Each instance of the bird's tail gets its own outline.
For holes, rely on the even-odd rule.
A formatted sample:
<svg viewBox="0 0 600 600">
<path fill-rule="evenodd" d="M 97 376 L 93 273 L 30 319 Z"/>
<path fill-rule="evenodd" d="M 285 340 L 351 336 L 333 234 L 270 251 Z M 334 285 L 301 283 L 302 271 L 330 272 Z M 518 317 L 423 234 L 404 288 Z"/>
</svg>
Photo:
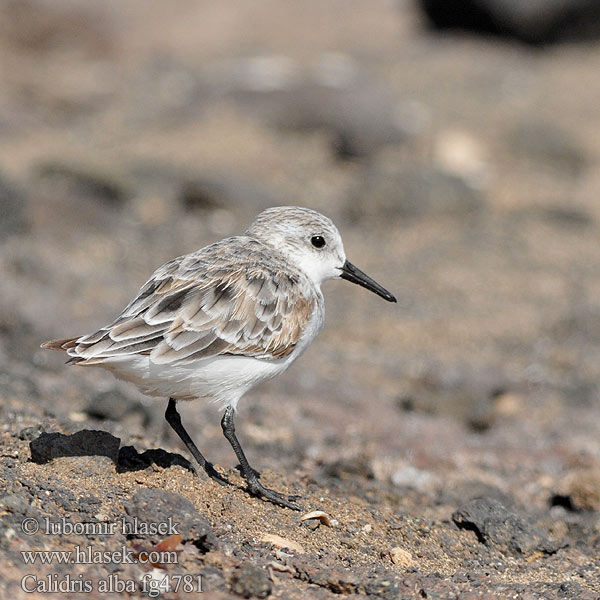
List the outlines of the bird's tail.
<svg viewBox="0 0 600 600">
<path fill-rule="evenodd" d="M 41 348 L 54 350 L 65 351 L 69 350 L 77 345 L 77 341 L 80 337 L 75 337 L 71 338 L 67 338 L 55 340 L 48 341 L 41 344 Z"/>
</svg>

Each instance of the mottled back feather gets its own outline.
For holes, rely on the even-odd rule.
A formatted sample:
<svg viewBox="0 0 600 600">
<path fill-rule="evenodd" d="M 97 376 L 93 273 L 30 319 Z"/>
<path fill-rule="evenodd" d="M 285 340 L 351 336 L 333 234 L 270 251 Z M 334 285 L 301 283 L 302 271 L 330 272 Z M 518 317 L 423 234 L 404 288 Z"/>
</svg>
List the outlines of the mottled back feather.
<svg viewBox="0 0 600 600">
<path fill-rule="evenodd" d="M 191 254 L 174 259 L 158 269 L 114 322 L 90 335 L 48 346 L 67 350 L 72 362 L 80 364 L 98 364 L 112 358 L 135 354 L 150 356 L 152 362 L 178 364 L 218 355 L 244 355 L 266 360 L 282 359 L 293 351 L 314 310 L 314 303 L 320 300 L 321 294 L 304 274 L 282 255 L 278 256 L 271 247 L 248 235 L 223 240 Z"/>
</svg>

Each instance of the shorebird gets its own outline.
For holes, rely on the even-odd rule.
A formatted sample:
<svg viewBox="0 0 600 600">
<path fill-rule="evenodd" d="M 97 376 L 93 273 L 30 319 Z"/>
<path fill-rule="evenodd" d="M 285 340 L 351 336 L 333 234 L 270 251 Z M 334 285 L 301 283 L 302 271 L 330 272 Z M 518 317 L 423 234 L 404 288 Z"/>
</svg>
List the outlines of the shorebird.
<svg viewBox="0 0 600 600">
<path fill-rule="evenodd" d="M 324 301 L 320 285 L 327 280 L 340 278 L 358 284 L 390 302 L 397 302 L 393 295 L 347 260 L 340 234 L 331 220 L 316 211 L 299 207 L 274 207 L 261 212 L 244 234 L 227 238 L 186 255 L 173 259 L 157 269 L 116 319 L 92 334 L 46 342 L 41 347 L 68 352 L 70 365 L 102 367 L 122 379 L 132 382 L 146 395 L 169 398 L 165 417 L 197 462 L 210 477 L 222 483 L 227 482 L 202 455 L 182 424 L 176 402 L 210 397 L 224 408 L 221 426 L 238 459 L 249 493 L 290 509 L 301 509 L 293 500 L 263 486 L 256 471 L 251 467 L 235 433 L 234 415 L 238 401 L 252 387 L 283 372 L 303 353 L 322 327 L 324 319 Z"/>
</svg>

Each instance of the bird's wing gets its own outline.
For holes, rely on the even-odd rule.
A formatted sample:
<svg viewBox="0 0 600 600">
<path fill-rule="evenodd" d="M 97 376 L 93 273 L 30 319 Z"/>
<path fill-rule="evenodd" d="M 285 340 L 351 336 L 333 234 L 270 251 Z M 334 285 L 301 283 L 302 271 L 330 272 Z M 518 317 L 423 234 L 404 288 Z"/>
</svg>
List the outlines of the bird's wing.
<svg viewBox="0 0 600 600">
<path fill-rule="evenodd" d="M 262 249 L 251 244 L 242 262 L 239 255 L 215 244 L 196 253 L 175 259 L 157 270 L 119 317 L 110 325 L 89 336 L 78 339 L 67 351 L 72 357 L 72 361 L 81 364 L 97 364 L 111 358 L 134 354 L 148 354 L 154 363 L 181 363 L 223 354 L 250 356 L 267 360 L 283 358 L 292 352 L 313 312 L 314 302 L 310 284 L 300 272 L 289 270 L 289 264 L 276 260 Z"/>
</svg>

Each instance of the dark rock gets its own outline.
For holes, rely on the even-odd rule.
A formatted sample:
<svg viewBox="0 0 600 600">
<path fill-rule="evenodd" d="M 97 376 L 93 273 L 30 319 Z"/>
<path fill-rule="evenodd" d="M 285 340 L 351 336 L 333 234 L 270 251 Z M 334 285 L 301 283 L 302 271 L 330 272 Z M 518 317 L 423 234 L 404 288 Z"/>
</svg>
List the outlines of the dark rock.
<svg viewBox="0 0 600 600">
<path fill-rule="evenodd" d="M 265 598 L 270 595 L 272 587 L 268 576 L 264 569 L 251 564 L 246 563 L 241 565 L 233 574 L 231 578 L 231 590 L 236 594 L 245 598 L 250 598 L 254 597 L 261 598 Z"/>
<path fill-rule="evenodd" d="M 44 463 L 56 458 L 63 457 L 98 456 L 105 456 L 116 462 L 120 444 L 120 439 L 105 431 L 83 430 L 70 435 L 58 433 L 43 433 L 37 438 L 30 442 L 31 457 L 33 462 Z"/>
<path fill-rule="evenodd" d="M 471 530 L 475 532 L 480 542 L 496 548 L 501 551 L 528 556 L 537 551 L 552 553 L 558 549 L 558 545 L 547 539 L 543 532 L 532 525 L 522 516 L 505 508 L 499 501 L 492 498 L 478 498 L 469 501 L 452 514 L 452 519 L 459 528 Z"/>
<path fill-rule="evenodd" d="M 49 481 L 37 480 L 39 481 L 25 480 L 22 481 L 23 486 L 40 502 L 45 510 L 52 513 L 56 513 L 57 507 L 69 512 L 76 512 L 78 505 L 75 495 L 72 490 L 63 487 L 55 482 L 54 478 L 51 477 Z"/>
<path fill-rule="evenodd" d="M 98 513 L 100 508 L 102 504 L 102 500 L 96 496 L 89 495 L 78 498 L 77 505 L 79 512 L 85 513 L 89 515 L 94 515 Z"/>
<path fill-rule="evenodd" d="M 545 44 L 568 40 L 596 38 L 600 35 L 600 2 L 596 0 L 531 0 L 524 2 L 517 0 L 420 0 L 420 5 L 432 24 L 441 29 L 455 28 L 509 37 L 531 44 Z"/>
<path fill-rule="evenodd" d="M 367 218 L 375 219 L 379 222 L 385 218 L 391 225 L 407 218 L 415 218 L 425 216 L 464 216 L 477 213 L 483 207 L 483 198 L 462 179 L 454 175 L 448 174 L 430 165 L 403 164 L 392 166 L 376 166 L 368 170 L 360 179 L 347 199 L 347 209 L 350 216 L 357 221 Z"/>
<path fill-rule="evenodd" d="M 172 522 L 178 534 L 182 535 L 184 541 L 189 541 L 203 551 L 208 551 L 217 548 L 217 540 L 207 519 L 198 513 L 191 502 L 177 494 L 158 489 L 141 489 L 130 500 L 125 502 L 124 506 L 128 516 L 125 520 L 131 523 L 143 523 L 152 524 Z M 146 537 L 139 534 L 137 537 Z"/>
<path fill-rule="evenodd" d="M 365 592 L 367 596 L 373 596 L 386 599 L 405 597 L 399 595 L 400 589 L 400 584 L 396 579 L 388 578 L 378 578 L 367 582 L 365 585 Z"/>
<path fill-rule="evenodd" d="M 442 504 L 451 504 L 462 503 L 479 498 L 490 498 L 500 502 L 503 506 L 511 508 L 515 505 L 514 499 L 510 493 L 505 492 L 495 486 L 479 480 L 467 480 L 448 486 L 443 486 L 440 491 L 440 495 L 438 501 Z"/>
<path fill-rule="evenodd" d="M 117 472 L 122 472 L 143 470 L 154 464 L 163 468 L 167 468 L 177 465 L 181 466 L 193 472 L 194 470 L 190 462 L 179 454 L 168 452 L 162 449 L 149 449 L 140 454 L 133 446 L 123 446 L 119 451 L 117 465 Z"/>
</svg>

